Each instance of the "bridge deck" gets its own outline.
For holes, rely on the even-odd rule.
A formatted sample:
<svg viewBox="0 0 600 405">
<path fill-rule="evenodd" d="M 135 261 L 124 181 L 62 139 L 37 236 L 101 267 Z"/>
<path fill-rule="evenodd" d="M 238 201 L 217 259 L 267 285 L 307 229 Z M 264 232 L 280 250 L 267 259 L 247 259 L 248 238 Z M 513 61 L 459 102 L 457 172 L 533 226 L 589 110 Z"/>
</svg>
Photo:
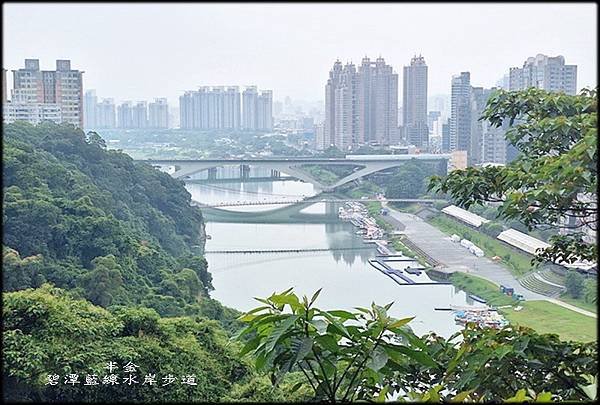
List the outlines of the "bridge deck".
<svg viewBox="0 0 600 405">
<path fill-rule="evenodd" d="M 361 156 L 342 158 L 318 158 L 310 157 L 304 158 L 300 157 L 284 158 L 270 158 L 214 159 L 136 159 L 135 160 L 149 163 L 160 164 L 194 163 L 225 164 L 280 163 L 318 163 L 322 164 L 341 163 L 387 163 L 395 161 L 405 161 L 414 159 L 419 160 L 447 160 L 451 158 L 451 154 L 402 154 L 379 156 L 374 155 L 371 157 L 365 156 Z"/>
<path fill-rule="evenodd" d="M 250 250 L 207 250 L 203 253 L 210 254 L 254 254 L 277 253 L 291 253 L 314 252 L 337 251 L 360 250 L 374 249 L 370 246 L 363 246 L 361 247 L 353 247 L 331 248 L 317 248 L 295 249 L 272 249 Z"/>
<path fill-rule="evenodd" d="M 296 200 L 286 200 L 258 201 L 239 201 L 231 202 L 209 203 L 202 203 L 194 200 L 192 204 L 202 207 L 212 208 L 221 207 L 249 206 L 262 205 L 280 205 L 287 204 L 310 203 L 335 202 L 341 203 L 344 202 L 382 202 L 382 200 L 376 199 L 300 199 Z M 431 199 L 386 199 L 385 202 L 401 202 L 410 203 L 431 204 L 443 200 Z"/>
</svg>

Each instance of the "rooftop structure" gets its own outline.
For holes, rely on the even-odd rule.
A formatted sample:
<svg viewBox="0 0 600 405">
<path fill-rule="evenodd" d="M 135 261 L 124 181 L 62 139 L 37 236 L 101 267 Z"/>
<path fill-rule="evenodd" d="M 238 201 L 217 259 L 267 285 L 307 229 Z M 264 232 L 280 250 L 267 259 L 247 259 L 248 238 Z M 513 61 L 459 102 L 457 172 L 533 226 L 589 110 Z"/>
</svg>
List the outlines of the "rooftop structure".
<svg viewBox="0 0 600 405">
<path fill-rule="evenodd" d="M 502 241 L 520 249 L 532 255 L 536 255 L 541 250 L 545 249 L 550 246 L 549 244 L 536 238 L 511 228 L 500 233 L 497 238 Z M 556 264 L 569 268 L 580 268 L 586 270 L 588 270 L 596 266 L 596 263 L 592 263 L 587 261 L 580 261 L 573 263 L 566 263 L 561 261 Z"/>
<path fill-rule="evenodd" d="M 507 230 L 500 233 L 497 238 L 503 241 L 524 251 L 533 255 L 537 254 L 538 249 L 544 249 L 550 246 L 549 244 L 545 242 L 533 237 L 511 228 Z"/>
<path fill-rule="evenodd" d="M 450 205 L 442 209 L 442 213 L 443 212 L 448 215 L 456 218 L 468 224 L 477 228 L 481 226 L 481 225 L 490 221 L 480 216 L 458 207 L 454 205 Z"/>
</svg>

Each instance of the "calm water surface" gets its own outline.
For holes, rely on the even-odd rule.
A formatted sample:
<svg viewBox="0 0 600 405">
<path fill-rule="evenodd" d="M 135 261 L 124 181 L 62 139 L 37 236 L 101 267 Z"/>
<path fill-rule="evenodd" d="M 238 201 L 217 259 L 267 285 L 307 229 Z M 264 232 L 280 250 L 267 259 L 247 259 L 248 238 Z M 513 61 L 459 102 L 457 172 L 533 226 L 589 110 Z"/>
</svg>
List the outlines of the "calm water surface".
<svg viewBox="0 0 600 405">
<path fill-rule="evenodd" d="M 351 309 L 357 306 L 369 306 L 373 302 L 382 305 L 394 302 L 389 312 L 396 318 L 416 316 L 410 325 L 418 335 L 433 331 L 446 337 L 459 330 L 450 312 L 434 311 L 434 307 L 447 307 L 451 305 L 470 305 L 464 293 L 449 285 L 398 285 L 392 279 L 373 268 L 367 261 L 378 253 L 364 243 L 352 225 L 337 219 L 337 204 L 319 203 L 295 211 L 292 219 L 285 223 L 239 223 L 211 222 L 208 212 L 206 230 L 211 239 L 206 242 L 206 250 L 302 249 L 319 248 L 359 247 L 361 250 L 291 253 L 232 254 L 206 253 L 215 290 L 210 294 L 225 305 L 244 311 L 260 305 L 252 297 L 263 297 L 293 287 L 296 293 L 311 296 L 318 288 L 323 288 L 317 302 L 319 307 L 326 309 Z M 295 180 L 269 182 L 193 184 L 185 185 L 194 200 L 206 203 L 229 201 L 281 201 L 315 194 L 314 186 Z M 270 222 L 266 211 L 286 213 L 282 205 L 260 205 L 262 206 L 230 207 L 229 211 L 246 212 L 248 218 L 260 213 L 261 222 Z M 327 219 L 320 223 L 314 223 L 315 217 Z"/>
</svg>

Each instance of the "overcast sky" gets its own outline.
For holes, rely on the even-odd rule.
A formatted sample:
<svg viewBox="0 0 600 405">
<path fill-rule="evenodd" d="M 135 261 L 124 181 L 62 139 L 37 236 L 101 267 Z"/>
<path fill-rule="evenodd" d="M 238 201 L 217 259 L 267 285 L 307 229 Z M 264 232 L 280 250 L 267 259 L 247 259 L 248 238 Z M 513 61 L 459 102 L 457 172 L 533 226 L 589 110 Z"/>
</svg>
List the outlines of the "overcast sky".
<svg viewBox="0 0 600 405">
<path fill-rule="evenodd" d="M 364 54 L 374 59 L 381 54 L 400 76 L 400 87 L 402 82 L 402 66 L 409 64 L 413 54 L 423 54 L 429 69 L 429 95 L 450 93 L 451 75 L 470 70 L 472 84 L 491 87 L 513 66 L 521 66 L 526 58 L 540 53 L 565 56 L 567 64 L 578 64 L 578 88 L 596 85 L 597 56 L 597 7 L 595 3 L 545 4 L 466 4 L 394 4 L 292 3 L 270 4 L 115 4 L 9 4 L 3 3 L 3 64 L 8 71 L 7 82 L 12 83 L 11 69 L 23 68 L 24 58 L 39 58 L 42 70 L 54 69 L 56 59 L 71 59 L 73 68 L 84 70 L 84 89 L 96 89 L 99 97 L 112 97 L 117 100 L 150 100 L 155 97 L 166 97 L 175 104 L 179 95 L 200 85 L 256 85 L 261 89 L 273 89 L 276 101 L 288 96 L 297 100 L 317 101 L 324 99 L 324 86 L 334 59 L 359 63 Z"/>
</svg>

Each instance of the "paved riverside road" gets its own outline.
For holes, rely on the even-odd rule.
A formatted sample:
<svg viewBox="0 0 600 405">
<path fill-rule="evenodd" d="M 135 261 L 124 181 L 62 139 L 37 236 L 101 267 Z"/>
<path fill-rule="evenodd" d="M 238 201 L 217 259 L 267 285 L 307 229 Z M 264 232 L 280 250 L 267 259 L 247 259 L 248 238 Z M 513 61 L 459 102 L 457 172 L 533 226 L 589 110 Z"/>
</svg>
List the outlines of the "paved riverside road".
<svg viewBox="0 0 600 405">
<path fill-rule="evenodd" d="M 497 284 L 511 286 L 516 294 L 520 294 L 527 300 L 549 300 L 546 296 L 533 292 L 521 286 L 515 277 L 504 267 L 485 257 L 478 257 L 474 255 L 458 243 L 452 242 L 450 237 L 415 215 L 397 211 L 388 206 L 390 216 L 404 225 L 404 229 L 400 226 L 396 227 L 404 232 L 409 239 L 427 254 L 444 265 L 448 271 L 461 271 L 487 279 Z"/>
</svg>

